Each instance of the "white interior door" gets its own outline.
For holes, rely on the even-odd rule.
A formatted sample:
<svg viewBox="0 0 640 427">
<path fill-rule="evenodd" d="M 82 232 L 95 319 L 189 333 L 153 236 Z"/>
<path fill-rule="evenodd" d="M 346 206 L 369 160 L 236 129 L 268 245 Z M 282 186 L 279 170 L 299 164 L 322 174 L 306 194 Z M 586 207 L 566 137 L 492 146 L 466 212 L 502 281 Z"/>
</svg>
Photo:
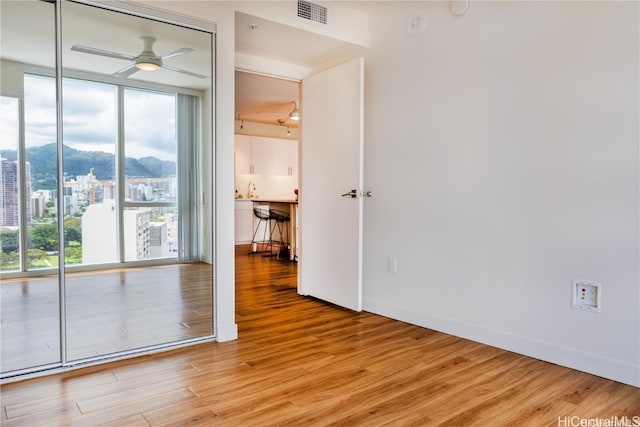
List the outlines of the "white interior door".
<svg viewBox="0 0 640 427">
<path fill-rule="evenodd" d="M 332 303 L 358 311 L 362 310 L 362 262 L 363 200 L 360 196 L 363 189 L 363 102 L 364 58 L 359 58 L 302 80 L 302 117 L 300 219 L 300 236 L 299 293 L 316 297 Z M 357 197 L 341 196 L 355 189 Z"/>
</svg>

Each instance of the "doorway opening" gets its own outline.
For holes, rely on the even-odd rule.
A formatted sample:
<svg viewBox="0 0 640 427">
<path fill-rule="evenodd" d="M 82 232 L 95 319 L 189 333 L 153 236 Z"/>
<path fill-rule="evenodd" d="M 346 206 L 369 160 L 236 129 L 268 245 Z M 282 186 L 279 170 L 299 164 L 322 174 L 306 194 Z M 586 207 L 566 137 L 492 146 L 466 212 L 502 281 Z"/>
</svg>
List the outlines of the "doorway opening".
<svg viewBox="0 0 640 427">
<path fill-rule="evenodd" d="M 262 271 L 261 275 L 270 274 L 281 279 L 286 276 L 290 286 L 297 288 L 298 234 L 297 222 L 299 183 L 298 159 L 300 139 L 299 82 L 238 70 L 235 76 L 235 231 L 236 257 L 247 257 L 247 260 L 236 260 L 237 269 Z"/>
</svg>

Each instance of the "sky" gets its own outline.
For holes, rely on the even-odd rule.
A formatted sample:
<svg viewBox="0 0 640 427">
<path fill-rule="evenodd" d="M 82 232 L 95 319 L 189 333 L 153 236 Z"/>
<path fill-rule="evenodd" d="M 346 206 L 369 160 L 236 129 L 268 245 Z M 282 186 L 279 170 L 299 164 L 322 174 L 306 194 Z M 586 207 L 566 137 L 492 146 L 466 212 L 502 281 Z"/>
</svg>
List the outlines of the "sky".
<svg viewBox="0 0 640 427">
<path fill-rule="evenodd" d="M 91 151 L 99 151 L 115 154 L 117 135 L 117 87 L 112 85 L 65 78 L 63 85 L 63 134 L 64 144 L 80 150 Z M 125 92 L 125 156 L 136 158 L 151 156 L 166 160 L 176 161 L 175 108 L 175 97 L 170 95 L 127 88 Z M 25 126 L 25 146 L 29 147 L 45 145 L 56 141 L 55 83 L 54 78 L 26 75 L 24 92 Z M 17 145 L 16 107 L 14 100 L 3 97 L 0 106 L 0 131 L 2 135 L 1 149 L 14 149 Z"/>
</svg>

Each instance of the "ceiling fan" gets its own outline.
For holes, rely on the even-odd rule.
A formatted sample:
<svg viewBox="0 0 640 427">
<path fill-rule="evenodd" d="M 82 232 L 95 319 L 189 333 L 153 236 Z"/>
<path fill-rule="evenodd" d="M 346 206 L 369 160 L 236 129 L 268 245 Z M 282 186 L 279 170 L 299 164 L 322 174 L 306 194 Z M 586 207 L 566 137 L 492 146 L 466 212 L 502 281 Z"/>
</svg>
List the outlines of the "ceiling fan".
<svg viewBox="0 0 640 427">
<path fill-rule="evenodd" d="M 153 71 L 163 68 L 195 77 L 205 79 L 209 77 L 165 64 L 164 60 L 177 56 L 193 52 L 193 48 L 184 47 L 170 53 L 158 57 L 153 50 L 153 43 L 157 40 L 153 37 L 147 36 L 141 36 L 144 45 L 143 51 L 136 56 L 102 49 L 79 45 L 75 45 L 71 47 L 72 51 L 131 61 L 132 64 L 121 70 L 113 74 L 113 76 L 120 77 L 128 77 L 136 72 L 140 70 Z"/>
<path fill-rule="evenodd" d="M 285 106 L 289 105 L 294 104 L 293 110 L 269 111 L 257 111 L 256 114 L 268 114 L 287 115 L 289 119 L 296 121 L 300 120 L 299 119 L 299 113 L 298 102 L 294 100 L 280 105 Z"/>
</svg>

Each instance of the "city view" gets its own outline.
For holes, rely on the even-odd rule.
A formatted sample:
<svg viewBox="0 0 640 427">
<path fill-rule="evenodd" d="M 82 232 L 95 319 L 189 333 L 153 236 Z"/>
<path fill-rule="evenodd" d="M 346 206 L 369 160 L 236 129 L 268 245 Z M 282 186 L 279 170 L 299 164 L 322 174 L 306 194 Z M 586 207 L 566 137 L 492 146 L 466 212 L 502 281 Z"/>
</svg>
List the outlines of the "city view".
<svg viewBox="0 0 640 427">
<path fill-rule="evenodd" d="M 48 144 L 43 146 L 25 149 L 25 177 L 26 225 L 21 229 L 19 164 L 16 150 L 1 150 L 0 155 L 1 168 L 0 185 L 0 269 L 4 272 L 21 270 L 20 249 L 21 242 L 26 242 L 27 267 L 31 269 L 55 267 L 59 264 L 58 246 L 57 203 L 61 199 L 64 209 L 64 251 L 65 265 L 72 265 L 120 262 L 118 243 L 120 232 L 123 237 L 121 250 L 125 261 L 172 257 L 177 255 L 177 183 L 175 162 L 149 157 L 125 159 L 124 199 L 127 207 L 118 207 L 118 188 L 115 169 L 115 156 L 105 152 L 79 150 L 64 146 L 65 169 L 63 198 L 59 198 L 56 183 L 57 164 L 50 159 L 55 159 L 56 144 Z M 163 206 L 144 207 L 149 201 Z M 26 232 L 25 240 L 21 236 L 21 230 Z M 122 222 L 119 218 L 119 208 L 122 212 Z"/>
</svg>

